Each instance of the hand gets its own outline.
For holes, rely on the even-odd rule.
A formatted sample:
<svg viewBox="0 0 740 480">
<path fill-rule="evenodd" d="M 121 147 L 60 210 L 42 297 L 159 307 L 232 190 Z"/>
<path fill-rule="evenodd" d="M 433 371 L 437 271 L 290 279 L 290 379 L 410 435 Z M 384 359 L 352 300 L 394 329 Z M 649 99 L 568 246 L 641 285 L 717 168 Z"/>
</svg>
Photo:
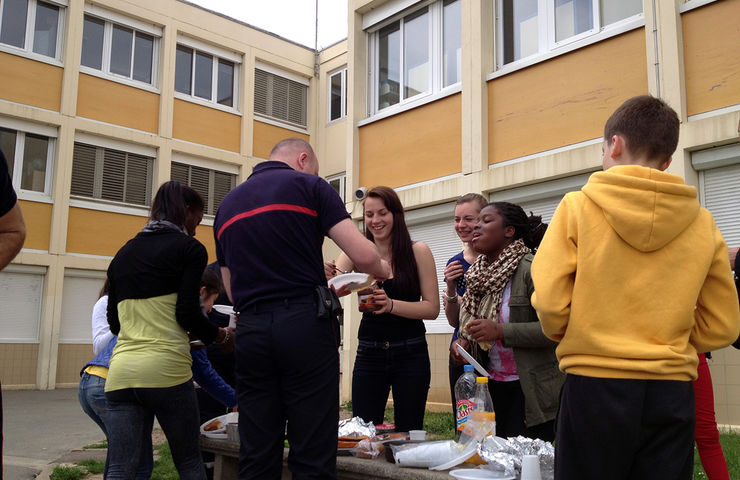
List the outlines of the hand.
<svg viewBox="0 0 740 480">
<path fill-rule="evenodd" d="M 391 311 L 393 303 L 392 299 L 389 298 L 384 290 L 379 288 L 375 288 L 373 292 L 373 303 L 381 307 L 372 313 L 376 314 L 387 313 Z"/>
<path fill-rule="evenodd" d="M 444 270 L 444 277 L 446 281 L 448 288 L 448 293 L 452 292 L 450 296 L 454 294 L 456 287 L 456 280 L 464 274 L 464 270 L 462 264 L 457 260 L 447 265 Z"/>
<path fill-rule="evenodd" d="M 503 332 L 501 324 L 485 319 L 478 318 L 471 321 L 466 325 L 466 329 L 469 335 L 477 342 L 491 342 L 503 339 Z"/>
<path fill-rule="evenodd" d="M 450 351 L 451 357 L 453 364 L 460 366 L 468 363 L 460 354 L 457 348 L 457 345 L 461 345 L 463 349 L 468 350 L 470 345 L 468 341 L 462 338 L 458 338 L 457 340 L 450 345 Z"/>
<path fill-rule="evenodd" d="M 324 268 L 325 274 L 327 281 L 332 278 L 336 276 L 338 273 L 335 262 L 333 261 L 328 261 L 324 262 Z"/>
<path fill-rule="evenodd" d="M 235 328 L 228 327 L 219 329 L 225 333 L 222 337 L 219 331 L 216 341 L 219 345 L 222 351 L 229 353 L 233 352 L 234 348 Z"/>
<path fill-rule="evenodd" d="M 335 292 L 337 296 L 341 298 L 342 297 L 347 295 L 351 293 L 351 290 L 347 289 L 349 284 L 345 285 L 343 285 L 338 291 L 333 285 L 329 288 L 332 288 Z"/>
<path fill-rule="evenodd" d="M 238 405 L 235 405 L 232 409 L 231 411 L 234 412 L 238 412 Z"/>
</svg>

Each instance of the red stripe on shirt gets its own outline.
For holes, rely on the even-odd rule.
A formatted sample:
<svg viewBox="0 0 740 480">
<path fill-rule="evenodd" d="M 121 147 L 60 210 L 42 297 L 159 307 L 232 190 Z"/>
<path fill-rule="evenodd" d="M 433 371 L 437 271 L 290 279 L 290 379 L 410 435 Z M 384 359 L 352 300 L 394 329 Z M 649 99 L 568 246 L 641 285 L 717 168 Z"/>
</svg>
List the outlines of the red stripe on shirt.
<svg viewBox="0 0 740 480">
<path fill-rule="evenodd" d="M 307 214 L 316 217 L 317 213 L 316 211 L 303 206 L 288 204 L 270 204 L 240 213 L 227 220 L 220 228 L 217 235 L 217 239 L 219 239 L 225 229 L 235 222 L 239 220 L 270 211 L 292 211 Z"/>
</svg>

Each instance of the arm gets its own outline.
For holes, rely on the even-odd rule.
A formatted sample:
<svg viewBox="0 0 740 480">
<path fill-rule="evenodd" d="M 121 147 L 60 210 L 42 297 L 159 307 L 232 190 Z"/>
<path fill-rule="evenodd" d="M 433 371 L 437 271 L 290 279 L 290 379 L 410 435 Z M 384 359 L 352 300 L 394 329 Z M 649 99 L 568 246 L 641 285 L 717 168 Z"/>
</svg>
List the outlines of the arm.
<svg viewBox="0 0 740 480">
<path fill-rule="evenodd" d="M 207 356 L 207 352 L 205 348 L 198 350 L 191 350 L 191 354 L 193 361 L 191 368 L 194 380 L 210 395 L 230 409 L 231 409 L 237 404 L 234 389 L 223 380 L 213 368 Z"/>
<path fill-rule="evenodd" d="M 26 230 L 24 221 L 19 204 L 16 201 L 15 205 L 4 215 L 0 216 L 0 270 L 6 267 L 20 251 L 23 245 L 26 234 Z"/>
<path fill-rule="evenodd" d="M 533 307 L 535 308 L 540 319 L 543 331 L 552 340 L 559 341 L 563 338 L 568 324 L 570 313 L 570 307 L 575 278 L 577 261 L 577 229 L 576 220 L 569 212 L 569 195 L 565 196 L 556 211 L 533 261 L 531 272 L 535 290 L 531 298 Z"/>
<path fill-rule="evenodd" d="M 107 273 L 109 281 L 108 300 L 106 309 L 108 324 L 113 335 L 118 335 L 120 332 L 120 321 L 118 316 L 117 305 L 118 301 L 116 291 L 115 284 L 112 277 L 113 277 L 110 266 Z"/>
<path fill-rule="evenodd" d="M 233 297 L 231 291 L 231 287 L 230 268 L 221 266 L 220 269 L 221 269 L 222 281 L 225 291 L 230 302 L 233 304 Z"/>
<path fill-rule="evenodd" d="M 386 262 L 381 261 L 374 244 L 362 235 L 349 218 L 345 218 L 337 223 L 329 229 L 328 234 L 346 255 L 358 271 L 371 274 L 376 278 L 380 280 L 386 279 L 391 275 L 390 268 Z M 339 263 L 342 257 L 340 255 L 337 266 L 345 270 Z"/>
<path fill-rule="evenodd" d="M 114 336 L 110 329 L 107 319 L 107 314 L 108 296 L 104 295 L 94 305 L 92 316 L 92 332 L 93 352 L 97 355 L 110 341 Z"/>
<path fill-rule="evenodd" d="M 421 294 L 421 301 L 409 302 L 388 298 L 382 290 L 376 290 L 374 302 L 383 306 L 374 313 L 378 314 L 389 312 L 402 317 L 412 319 L 435 319 L 439 314 L 439 304 L 437 274 L 433 256 L 428 246 L 422 242 L 413 243 L 413 249 L 417 265 Z"/>
<path fill-rule="evenodd" d="M 204 246 L 193 239 L 185 248 L 183 259 L 184 264 L 180 282 L 175 310 L 176 320 L 182 328 L 207 344 L 212 342 L 222 335 L 219 328 L 210 324 L 203 314 L 200 304 L 199 286 L 201 277 L 207 262 L 207 254 Z"/>
<path fill-rule="evenodd" d="M 728 345 L 737 339 L 740 328 L 740 316 L 736 293 L 728 258 L 727 247 L 716 225 L 714 225 L 715 253 L 707 275 L 699 294 L 694 312 L 695 323 L 690 335 L 690 343 L 700 352 L 712 351 Z"/>
<path fill-rule="evenodd" d="M 502 330 L 502 342 L 505 347 L 510 348 L 514 347 L 527 348 L 554 348 L 558 343 L 550 339 L 545 335 L 539 322 L 527 322 L 525 323 L 511 323 L 501 324 Z"/>
<path fill-rule="evenodd" d="M 457 286 L 457 279 L 465 274 L 462 264 L 457 260 L 449 261 L 444 271 L 444 277 L 446 289 L 442 297 L 443 306 L 447 320 L 449 325 L 455 328 L 459 328 L 459 307 L 461 299 L 458 297 Z M 449 301 L 448 298 L 453 298 L 453 301 Z"/>
</svg>

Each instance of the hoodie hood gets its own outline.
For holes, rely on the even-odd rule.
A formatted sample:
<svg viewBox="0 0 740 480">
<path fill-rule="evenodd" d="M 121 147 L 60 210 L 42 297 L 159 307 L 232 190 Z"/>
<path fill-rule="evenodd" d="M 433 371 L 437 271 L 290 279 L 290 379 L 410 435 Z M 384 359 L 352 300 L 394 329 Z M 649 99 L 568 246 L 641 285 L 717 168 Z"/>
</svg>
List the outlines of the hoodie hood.
<svg viewBox="0 0 740 480">
<path fill-rule="evenodd" d="M 585 195 L 602 209 L 608 223 L 624 241 L 639 251 L 649 252 L 662 248 L 685 230 L 695 220 L 700 208 L 695 187 L 686 185 L 681 177 L 654 169 L 636 165 L 622 165 L 613 167 L 604 172 L 594 173 L 582 190 Z"/>
</svg>

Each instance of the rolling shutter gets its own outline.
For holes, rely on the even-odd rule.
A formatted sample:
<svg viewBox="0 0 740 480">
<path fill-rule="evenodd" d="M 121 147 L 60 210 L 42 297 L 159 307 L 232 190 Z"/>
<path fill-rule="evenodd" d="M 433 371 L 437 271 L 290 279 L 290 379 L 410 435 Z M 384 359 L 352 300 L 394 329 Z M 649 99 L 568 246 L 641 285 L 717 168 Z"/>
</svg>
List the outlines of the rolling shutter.
<svg viewBox="0 0 740 480">
<path fill-rule="evenodd" d="M 88 197 L 93 197 L 94 193 L 95 172 L 96 164 L 96 147 L 79 143 L 75 143 L 73 153 L 72 179 L 71 186 L 71 194 Z"/>
<path fill-rule="evenodd" d="M 299 82 L 256 68 L 255 73 L 255 113 L 304 127 L 307 125 L 307 86 Z"/>
<path fill-rule="evenodd" d="M 91 326 L 92 310 L 104 281 L 103 277 L 104 273 L 102 272 L 94 277 L 74 273 L 65 275 L 63 293 L 61 323 L 59 338 L 59 343 L 84 344 L 92 344 L 92 331 Z"/>
<path fill-rule="evenodd" d="M 0 297 L 0 310 L 3 314 L 0 324 L 0 343 L 38 343 L 44 276 L 42 268 L 25 268 L 21 266 L 11 265 L 0 273 L 0 289 L 3 293 Z"/>
<path fill-rule="evenodd" d="M 519 202 L 519 204 L 528 216 L 531 213 L 541 216 L 544 223 L 549 223 L 553 215 L 564 195 L 563 194 L 547 197 L 535 200 Z"/>
<path fill-rule="evenodd" d="M 740 246 L 740 163 L 724 167 L 709 169 L 701 172 L 704 205 L 712 214 L 728 246 L 734 247 Z"/>
</svg>

